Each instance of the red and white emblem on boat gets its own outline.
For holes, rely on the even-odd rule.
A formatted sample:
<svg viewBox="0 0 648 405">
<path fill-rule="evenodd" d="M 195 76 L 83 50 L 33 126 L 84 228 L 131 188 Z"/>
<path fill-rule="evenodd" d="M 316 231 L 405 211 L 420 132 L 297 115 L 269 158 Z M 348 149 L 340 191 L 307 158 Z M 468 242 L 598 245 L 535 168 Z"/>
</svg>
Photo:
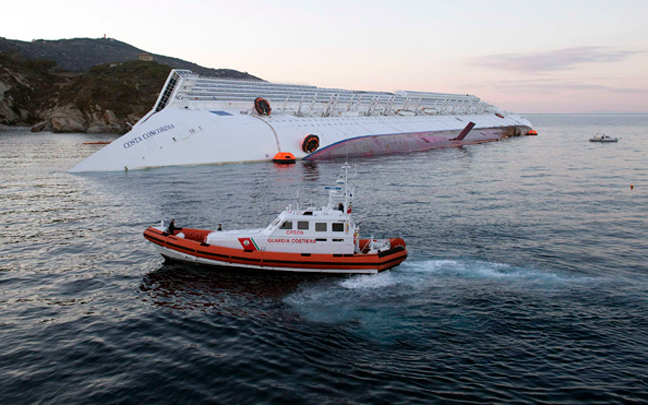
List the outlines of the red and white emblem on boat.
<svg viewBox="0 0 648 405">
<path fill-rule="evenodd" d="M 251 238 L 238 238 L 239 241 L 244 250 L 249 250 L 256 251 L 259 249 L 258 248 L 255 243 Z"/>
</svg>

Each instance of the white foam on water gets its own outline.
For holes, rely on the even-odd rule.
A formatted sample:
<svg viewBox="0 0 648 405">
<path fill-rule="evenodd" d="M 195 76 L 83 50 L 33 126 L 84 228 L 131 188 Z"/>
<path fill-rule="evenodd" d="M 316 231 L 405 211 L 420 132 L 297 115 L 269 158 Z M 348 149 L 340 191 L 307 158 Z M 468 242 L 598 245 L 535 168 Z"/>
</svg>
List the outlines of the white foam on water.
<svg viewBox="0 0 648 405">
<path fill-rule="evenodd" d="M 445 260 L 438 260 L 416 261 L 411 261 L 403 263 L 400 268 L 404 269 L 406 271 L 433 272 L 445 267 L 451 266 L 455 266 L 459 263 L 455 260 L 443 259 Z"/>
<path fill-rule="evenodd" d="M 391 287 L 402 284 L 409 286 L 421 285 L 419 284 L 426 279 L 431 279 L 431 275 L 438 272 L 444 268 L 456 266 L 459 262 L 452 260 L 431 260 L 420 262 L 411 262 L 401 265 L 397 268 L 377 274 L 352 276 L 345 280 L 340 281 L 339 285 L 344 288 L 351 290 L 372 290 Z"/>
<path fill-rule="evenodd" d="M 525 281 L 556 283 L 556 284 L 590 282 L 599 278 L 562 273 L 549 269 L 540 269 L 529 267 L 520 267 L 507 264 L 474 260 L 428 260 L 426 261 L 413 261 L 404 263 L 398 268 L 393 270 L 394 274 L 401 274 L 405 276 L 409 274 L 427 274 L 432 277 L 441 278 L 462 278 L 467 280 L 474 279 L 488 279 L 496 281 L 508 282 Z"/>
<path fill-rule="evenodd" d="M 391 270 L 373 275 L 356 275 L 341 279 L 325 281 L 305 286 L 298 291 L 286 297 L 284 301 L 304 318 L 314 322 L 337 323 L 355 320 L 368 329 L 392 330 L 413 307 L 425 302 L 443 302 L 454 299 L 457 292 L 494 288 L 499 289 L 509 289 L 513 293 L 527 294 L 532 290 L 538 290 L 540 294 L 559 293 L 566 287 L 577 285 L 591 285 L 601 282 L 601 279 L 528 267 L 522 267 L 501 263 L 462 259 L 458 260 L 435 260 L 409 261 Z"/>
<path fill-rule="evenodd" d="M 347 289 L 353 290 L 360 289 L 375 289 L 388 287 L 401 283 L 391 272 L 384 272 L 373 275 L 363 275 L 355 276 L 340 282 L 339 285 Z"/>
</svg>

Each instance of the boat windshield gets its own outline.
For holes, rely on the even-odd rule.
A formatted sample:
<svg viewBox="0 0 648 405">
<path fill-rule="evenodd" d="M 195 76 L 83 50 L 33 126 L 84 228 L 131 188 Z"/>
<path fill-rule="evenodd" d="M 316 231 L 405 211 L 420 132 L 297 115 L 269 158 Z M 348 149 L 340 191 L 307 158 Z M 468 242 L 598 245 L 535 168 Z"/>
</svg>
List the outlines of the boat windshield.
<svg viewBox="0 0 648 405">
<path fill-rule="evenodd" d="M 270 228 L 272 228 L 278 225 L 281 220 L 280 216 L 279 218 L 278 216 L 271 224 L 269 227 Z"/>
</svg>

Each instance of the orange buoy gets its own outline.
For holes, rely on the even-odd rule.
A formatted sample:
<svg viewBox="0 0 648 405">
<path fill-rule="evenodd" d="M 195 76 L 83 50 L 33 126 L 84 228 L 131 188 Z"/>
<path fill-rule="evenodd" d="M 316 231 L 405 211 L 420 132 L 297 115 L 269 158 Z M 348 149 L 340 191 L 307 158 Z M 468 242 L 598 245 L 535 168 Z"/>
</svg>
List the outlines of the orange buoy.
<svg viewBox="0 0 648 405">
<path fill-rule="evenodd" d="M 525 135 L 530 136 L 536 136 L 538 135 L 537 131 L 533 130 L 531 130 Z"/>
<path fill-rule="evenodd" d="M 295 156 L 291 153 L 287 152 L 279 152 L 274 156 L 273 161 L 274 163 L 285 164 L 293 164 L 297 161 L 296 160 Z"/>
<path fill-rule="evenodd" d="M 269 103 L 266 99 L 259 97 L 257 97 L 254 102 L 254 107 L 258 114 L 264 116 L 270 115 L 271 111 L 271 108 Z"/>
<path fill-rule="evenodd" d="M 302 143 L 302 150 L 306 153 L 313 153 L 319 146 L 319 137 L 316 135 L 311 134 L 311 135 L 306 136 Z"/>
<path fill-rule="evenodd" d="M 631 184 L 630 187 L 631 191 L 634 187 L 633 184 Z"/>
</svg>

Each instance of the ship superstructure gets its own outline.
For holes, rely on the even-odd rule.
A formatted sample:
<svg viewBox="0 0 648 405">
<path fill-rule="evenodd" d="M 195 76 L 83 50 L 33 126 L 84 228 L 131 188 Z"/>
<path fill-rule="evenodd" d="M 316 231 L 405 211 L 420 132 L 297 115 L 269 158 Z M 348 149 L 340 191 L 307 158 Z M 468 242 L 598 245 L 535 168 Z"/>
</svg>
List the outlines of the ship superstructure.
<svg viewBox="0 0 648 405">
<path fill-rule="evenodd" d="M 526 134 L 532 125 L 520 116 L 504 112 L 472 95 L 466 95 L 405 91 L 387 92 L 357 91 L 292 84 L 281 84 L 258 81 L 242 81 L 202 77 L 186 70 L 172 70 L 152 110 L 133 126 L 132 130 L 75 166 L 72 172 L 125 170 L 164 166 L 230 163 L 271 160 L 280 152 L 290 153 L 297 159 L 315 159 L 362 156 L 419 151 L 435 148 L 488 142 Z"/>
</svg>

